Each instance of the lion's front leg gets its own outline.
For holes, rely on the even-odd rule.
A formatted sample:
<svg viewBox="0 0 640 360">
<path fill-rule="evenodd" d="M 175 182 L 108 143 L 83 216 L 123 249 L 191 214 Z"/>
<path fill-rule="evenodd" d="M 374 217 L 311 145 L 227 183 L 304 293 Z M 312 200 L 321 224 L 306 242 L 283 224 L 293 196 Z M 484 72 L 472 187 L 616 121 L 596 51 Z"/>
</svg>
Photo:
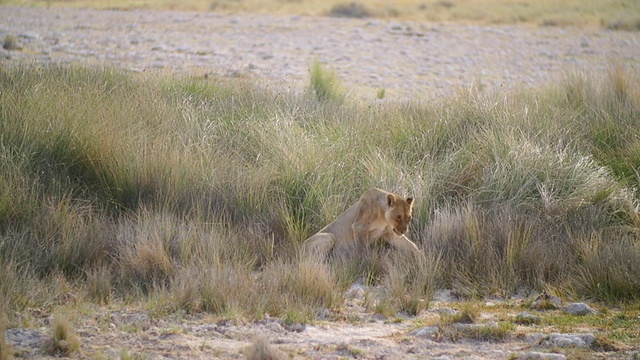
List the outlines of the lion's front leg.
<svg viewBox="0 0 640 360">
<path fill-rule="evenodd" d="M 360 222 L 356 222 L 352 224 L 351 230 L 352 228 L 353 238 L 356 246 L 359 250 L 363 250 L 367 248 L 369 244 L 369 224 Z"/>
<path fill-rule="evenodd" d="M 417 255 L 421 253 L 418 247 L 408 238 L 404 235 L 399 236 L 394 234 L 386 241 L 393 246 L 401 251 L 405 253 L 411 253 Z"/>
</svg>

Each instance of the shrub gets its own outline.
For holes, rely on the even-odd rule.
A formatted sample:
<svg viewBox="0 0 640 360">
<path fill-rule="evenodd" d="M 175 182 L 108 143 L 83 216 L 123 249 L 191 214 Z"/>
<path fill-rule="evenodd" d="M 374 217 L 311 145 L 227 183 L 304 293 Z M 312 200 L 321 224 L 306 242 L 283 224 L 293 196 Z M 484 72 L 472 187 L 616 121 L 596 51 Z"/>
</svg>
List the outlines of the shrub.
<svg viewBox="0 0 640 360">
<path fill-rule="evenodd" d="M 337 4 L 332 7 L 328 14 L 329 16 L 336 17 L 361 18 L 373 16 L 368 9 L 363 5 L 357 2 L 352 2 L 348 4 Z"/>
<path fill-rule="evenodd" d="M 9 34 L 7 34 L 4 39 L 2 47 L 6 50 L 20 50 L 22 47 L 20 45 L 17 37 L 13 35 Z"/>
</svg>

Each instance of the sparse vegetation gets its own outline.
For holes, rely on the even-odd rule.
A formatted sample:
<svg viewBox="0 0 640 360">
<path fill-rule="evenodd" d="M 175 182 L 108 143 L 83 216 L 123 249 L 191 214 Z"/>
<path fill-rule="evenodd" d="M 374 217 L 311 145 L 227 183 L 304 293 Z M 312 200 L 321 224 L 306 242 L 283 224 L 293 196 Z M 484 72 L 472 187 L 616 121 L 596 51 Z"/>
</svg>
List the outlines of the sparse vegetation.
<svg viewBox="0 0 640 360">
<path fill-rule="evenodd" d="M 490 24 L 526 23 L 550 26 L 600 26 L 618 30 L 638 30 L 638 14 L 640 14 L 640 3 L 634 0 L 620 0 L 615 2 L 596 0 L 565 0 L 561 2 L 549 0 L 531 1 L 480 0 L 470 1 L 430 0 L 398 0 L 386 5 L 377 3 L 366 6 L 369 2 L 353 2 L 342 0 L 298 0 L 294 1 L 272 0 L 246 0 L 240 1 L 228 0 L 200 1 L 193 0 L 153 2 L 138 0 L 118 0 L 114 1 L 96 0 L 76 0 L 72 2 L 64 0 L 51 0 L 46 2 L 47 6 L 84 7 L 107 9 L 125 9 L 148 8 L 168 10 L 212 11 L 236 13 L 243 12 L 272 13 L 276 14 L 325 15 L 355 17 L 390 17 L 409 20 L 443 22 L 466 22 Z M 7 0 L 6 4 L 17 5 L 42 6 L 46 3 L 30 0 Z"/>
<path fill-rule="evenodd" d="M 451 315 L 442 314 L 438 325 L 440 337 L 441 336 L 449 340 L 457 341 L 464 338 L 482 341 L 489 341 L 493 342 L 502 341 L 513 334 L 515 330 L 515 326 L 512 322 L 506 321 L 486 323 L 481 323 L 477 322 L 481 309 L 471 303 L 466 303 L 461 310 Z"/>
<path fill-rule="evenodd" d="M 626 306 L 621 309 L 610 313 L 601 313 L 596 315 L 582 316 L 577 316 L 554 312 L 543 315 L 541 325 L 545 327 L 551 326 L 556 331 L 563 332 L 572 331 L 576 328 L 591 328 L 598 329 L 599 335 L 596 343 L 592 345 L 596 350 L 603 351 L 611 351 L 606 349 L 612 347 L 617 347 L 624 350 L 624 344 L 640 344 L 640 330 L 637 325 L 639 318 L 637 308 L 627 308 Z"/>
<path fill-rule="evenodd" d="M 479 309 L 471 304 L 466 304 L 461 310 L 452 315 L 447 315 L 443 316 L 443 322 L 446 324 L 456 323 L 463 324 L 471 324 L 475 323 L 479 315 Z"/>
</svg>

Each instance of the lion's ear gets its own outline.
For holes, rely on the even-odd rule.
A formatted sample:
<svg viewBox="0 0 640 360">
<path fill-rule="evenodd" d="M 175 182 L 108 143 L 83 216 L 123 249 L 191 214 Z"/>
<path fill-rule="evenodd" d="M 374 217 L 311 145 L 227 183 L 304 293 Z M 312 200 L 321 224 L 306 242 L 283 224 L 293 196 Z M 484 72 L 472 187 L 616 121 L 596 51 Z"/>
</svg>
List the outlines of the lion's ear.
<svg viewBox="0 0 640 360">
<path fill-rule="evenodd" d="M 408 197 L 407 196 L 406 201 L 410 206 L 412 204 L 413 200 L 413 198 L 412 197 Z"/>
<path fill-rule="evenodd" d="M 393 206 L 395 202 L 395 198 L 392 194 L 388 194 L 387 197 L 387 202 L 389 207 L 393 207 Z"/>
</svg>

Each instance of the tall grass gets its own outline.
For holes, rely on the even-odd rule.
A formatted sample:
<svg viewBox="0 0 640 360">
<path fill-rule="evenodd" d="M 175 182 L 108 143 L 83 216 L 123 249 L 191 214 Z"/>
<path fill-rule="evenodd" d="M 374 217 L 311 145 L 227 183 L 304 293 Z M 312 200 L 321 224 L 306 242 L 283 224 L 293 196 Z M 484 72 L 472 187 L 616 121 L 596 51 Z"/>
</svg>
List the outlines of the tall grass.
<svg viewBox="0 0 640 360">
<path fill-rule="evenodd" d="M 465 92 L 430 104 L 408 103 L 365 107 L 347 100 L 333 101 L 306 95 L 277 94 L 241 81 L 169 77 L 155 78 L 109 69 L 24 65 L 0 68 L 0 294 L 0 304 L 9 314 L 26 306 L 52 304 L 44 299 L 58 291 L 50 285 L 52 278 L 63 277 L 89 300 L 105 304 L 115 299 L 160 298 L 163 311 L 206 311 L 224 316 L 262 317 L 264 313 L 305 321 L 323 308 L 341 306 L 341 293 L 359 278 L 385 288 L 394 309 L 415 313 L 426 307 L 434 286 L 446 286 L 471 296 L 512 291 L 521 286 L 543 289 L 553 287 L 574 295 L 613 301 L 636 299 L 640 292 L 638 196 L 640 153 L 640 91 L 637 72 L 615 65 L 607 75 L 569 74 L 562 83 L 541 90 L 492 95 Z M 326 263 L 300 261 L 297 255 L 301 241 L 333 219 L 372 185 L 416 197 L 410 236 L 426 254 L 414 264 L 386 250 L 369 259 L 345 258 Z"/>
</svg>

